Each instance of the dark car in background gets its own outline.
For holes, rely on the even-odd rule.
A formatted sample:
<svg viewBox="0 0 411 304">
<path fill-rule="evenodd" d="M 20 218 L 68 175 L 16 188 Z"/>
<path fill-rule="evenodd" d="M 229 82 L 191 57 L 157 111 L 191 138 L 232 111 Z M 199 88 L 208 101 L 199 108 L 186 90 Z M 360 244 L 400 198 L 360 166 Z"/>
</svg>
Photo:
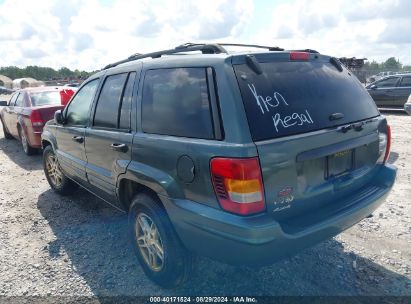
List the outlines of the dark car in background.
<svg viewBox="0 0 411 304">
<path fill-rule="evenodd" d="M 10 139 L 15 138 L 21 141 L 24 152 L 28 155 L 34 154 L 37 149 L 41 148 L 41 134 L 44 126 L 47 121 L 53 118 L 55 111 L 63 108 L 67 103 L 76 90 L 76 88 L 60 87 L 39 87 L 35 88 L 27 88 L 16 91 L 11 97 L 6 106 L 3 107 L 0 112 L 0 118 L 3 128 L 5 138 Z"/>
<path fill-rule="evenodd" d="M 366 88 L 378 107 L 382 107 L 403 108 L 407 100 L 411 93 L 411 74 L 399 74 L 386 77 L 373 83 L 366 86 Z"/>
</svg>

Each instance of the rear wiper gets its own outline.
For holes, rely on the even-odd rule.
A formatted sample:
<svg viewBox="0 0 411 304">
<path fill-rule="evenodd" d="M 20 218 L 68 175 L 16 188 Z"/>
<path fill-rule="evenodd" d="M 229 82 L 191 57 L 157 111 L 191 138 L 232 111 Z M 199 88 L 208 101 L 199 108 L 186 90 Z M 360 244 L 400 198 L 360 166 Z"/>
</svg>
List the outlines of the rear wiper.
<svg viewBox="0 0 411 304">
<path fill-rule="evenodd" d="M 344 114 L 342 113 L 334 113 L 330 115 L 329 118 L 330 121 L 339 120 L 343 118 L 344 118 Z"/>
<path fill-rule="evenodd" d="M 333 64 L 341 73 L 343 70 L 343 69 L 342 65 L 337 58 L 333 57 L 331 57 L 330 60 L 329 60 L 331 64 Z"/>
<path fill-rule="evenodd" d="M 362 122 L 357 122 L 359 123 L 354 123 L 340 127 L 339 130 L 340 130 L 344 133 L 345 133 L 350 130 L 353 129 L 358 132 L 363 130 L 364 124 L 366 123 Z"/>
<path fill-rule="evenodd" d="M 353 127 L 355 131 L 359 131 L 363 130 L 364 123 L 363 122 L 359 122 L 357 123 L 353 123 L 352 126 Z"/>
</svg>

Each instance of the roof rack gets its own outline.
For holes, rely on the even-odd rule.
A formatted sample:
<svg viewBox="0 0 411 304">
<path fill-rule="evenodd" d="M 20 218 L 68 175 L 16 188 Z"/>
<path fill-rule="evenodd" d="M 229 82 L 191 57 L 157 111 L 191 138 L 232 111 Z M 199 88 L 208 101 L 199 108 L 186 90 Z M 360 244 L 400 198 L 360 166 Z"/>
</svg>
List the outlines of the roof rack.
<svg viewBox="0 0 411 304">
<path fill-rule="evenodd" d="M 204 54 L 213 54 L 228 53 L 224 48 L 217 44 L 195 44 L 187 43 L 176 47 L 177 48 L 165 50 L 144 54 L 139 54 L 139 53 L 132 55 L 125 59 L 108 65 L 103 68 L 103 70 L 114 67 L 120 64 L 128 62 L 145 58 L 159 58 L 163 55 L 168 55 L 180 53 L 185 52 L 200 51 Z"/>
<path fill-rule="evenodd" d="M 300 50 L 293 50 L 291 51 L 300 52 L 314 53 L 318 53 L 319 55 L 319 52 L 315 50 L 311 49 L 304 49 Z"/>
<path fill-rule="evenodd" d="M 127 58 L 114 63 L 108 65 L 103 68 L 103 70 L 111 68 L 123 63 L 141 59 L 146 58 L 159 58 L 164 55 L 169 55 L 195 51 L 200 51 L 204 54 L 213 54 L 228 53 L 226 49 L 222 46 L 238 46 L 269 49 L 267 50 L 272 51 L 283 51 L 284 49 L 277 47 L 264 46 L 248 44 L 219 43 L 214 44 L 196 43 L 186 43 L 176 47 L 173 49 L 164 50 L 150 53 L 144 54 L 137 53 L 132 55 Z"/>
<path fill-rule="evenodd" d="M 218 43 L 218 45 L 223 46 L 238 46 L 243 47 L 260 48 L 267 49 L 270 51 L 282 51 L 285 49 L 275 46 L 264 46 L 252 44 L 244 44 L 226 43 Z"/>
</svg>

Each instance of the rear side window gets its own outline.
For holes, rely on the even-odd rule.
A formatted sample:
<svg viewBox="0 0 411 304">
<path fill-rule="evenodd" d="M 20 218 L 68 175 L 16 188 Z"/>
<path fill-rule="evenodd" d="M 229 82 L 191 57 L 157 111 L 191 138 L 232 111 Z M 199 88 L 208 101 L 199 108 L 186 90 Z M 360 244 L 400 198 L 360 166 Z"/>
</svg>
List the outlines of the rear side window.
<svg viewBox="0 0 411 304">
<path fill-rule="evenodd" d="M 131 126 L 130 122 L 131 118 L 131 109 L 134 85 L 136 77 L 135 71 L 130 73 L 126 73 L 109 76 L 106 79 L 100 94 L 95 113 L 93 126 L 103 128 L 115 129 L 130 130 Z"/>
<path fill-rule="evenodd" d="M 210 100 L 207 83 L 206 68 L 177 68 L 173 69 L 167 69 L 147 70 L 145 77 L 143 90 L 142 111 L 142 127 L 144 132 L 148 133 L 170 135 L 185 137 L 209 139 L 213 138 L 213 127 L 210 109 Z"/>
<path fill-rule="evenodd" d="M 134 83 L 135 83 L 136 74 L 137 73 L 133 72 L 129 74 L 129 75 L 126 87 L 125 86 L 124 94 L 121 105 L 119 116 L 119 128 L 121 129 L 130 130 L 131 128 L 130 119 L 131 121 L 131 109 Z"/>
<path fill-rule="evenodd" d="M 411 77 L 403 77 L 400 84 L 400 87 L 411 87 Z"/>
<path fill-rule="evenodd" d="M 254 141 L 276 138 L 289 135 L 303 133 L 357 121 L 372 117 L 378 116 L 379 113 L 371 97 L 354 76 L 349 75 L 346 69 L 341 72 L 327 60 L 316 59 L 316 61 L 302 62 L 298 61 L 290 62 L 269 62 L 259 63 L 264 73 L 257 75 L 247 64 L 234 65 L 235 72 L 238 80 L 252 137 Z M 341 113 L 344 117 L 337 120 L 330 119 L 331 114 Z"/>
<path fill-rule="evenodd" d="M 19 94 L 20 93 L 14 93 L 16 94 L 12 95 L 11 99 L 9 101 L 8 105 L 10 106 L 14 106 L 16 100 Z"/>
<path fill-rule="evenodd" d="M 397 82 L 399 78 L 397 77 L 393 77 L 391 78 L 385 79 L 380 81 L 376 83 L 376 85 L 378 88 L 391 87 L 395 87 Z"/>
<path fill-rule="evenodd" d="M 118 111 L 125 83 L 127 78 L 127 73 L 109 76 L 108 76 L 105 81 L 98 100 L 94 120 L 94 126 L 98 127 L 109 128 L 117 128 L 118 116 Z"/>
<path fill-rule="evenodd" d="M 32 106 L 53 105 L 61 105 L 61 99 L 60 92 L 58 91 L 53 91 L 51 92 L 42 92 L 30 93 L 30 97 L 32 105 Z"/>
<path fill-rule="evenodd" d="M 25 94 L 24 92 L 21 92 L 18 97 L 15 104 L 16 107 L 22 107 L 24 106 L 24 102 Z"/>
</svg>

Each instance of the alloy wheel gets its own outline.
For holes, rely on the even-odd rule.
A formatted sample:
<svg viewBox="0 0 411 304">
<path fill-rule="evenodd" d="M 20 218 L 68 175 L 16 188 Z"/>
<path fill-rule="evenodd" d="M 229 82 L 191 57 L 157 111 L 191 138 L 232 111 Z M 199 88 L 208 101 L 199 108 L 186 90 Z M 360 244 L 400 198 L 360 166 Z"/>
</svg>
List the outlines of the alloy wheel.
<svg viewBox="0 0 411 304">
<path fill-rule="evenodd" d="M 62 177 L 63 177 L 59 164 L 55 155 L 49 154 L 46 160 L 46 169 L 51 181 L 54 186 L 58 188 L 61 185 L 62 181 Z"/>
<path fill-rule="evenodd" d="M 136 221 L 135 228 L 137 244 L 140 251 L 147 265 L 154 271 L 159 271 L 163 268 L 164 262 L 164 249 L 160 234 L 158 229 L 156 225 L 152 219 L 148 215 L 144 213 L 139 213 Z"/>
</svg>

